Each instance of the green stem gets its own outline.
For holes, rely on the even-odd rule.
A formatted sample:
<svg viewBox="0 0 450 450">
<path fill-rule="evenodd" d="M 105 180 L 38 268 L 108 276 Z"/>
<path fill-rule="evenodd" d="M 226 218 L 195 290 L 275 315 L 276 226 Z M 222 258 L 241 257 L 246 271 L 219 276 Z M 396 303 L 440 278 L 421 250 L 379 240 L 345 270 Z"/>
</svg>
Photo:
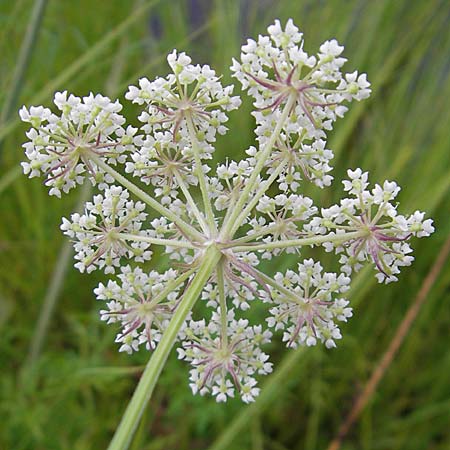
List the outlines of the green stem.
<svg viewBox="0 0 450 450">
<path fill-rule="evenodd" d="M 173 239 L 174 240 L 168 239 L 161 239 L 127 233 L 118 233 L 118 237 L 128 240 L 145 242 L 156 245 L 167 246 L 177 248 L 188 248 L 190 249 L 197 248 L 189 242 L 182 241 Z"/>
<path fill-rule="evenodd" d="M 173 280 L 168 283 L 165 288 L 152 299 L 152 304 L 157 304 L 163 301 L 170 293 L 176 289 L 190 277 L 194 273 L 196 269 L 194 268 L 183 273 L 179 276 Z"/>
<path fill-rule="evenodd" d="M 190 225 L 184 221 L 178 216 L 155 200 L 137 186 L 115 170 L 100 158 L 94 155 L 90 155 L 95 164 L 109 174 L 119 183 L 137 196 L 141 200 L 157 211 L 159 213 L 175 223 L 185 234 L 194 240 L 196 238 L 202 240 L 203 238 L 202 234 Z"/>
<path fill-rule="evenodd" d="M 248 234 L 240 238 L 235 239 L 233 240 L 228 244 L 226 244 L 225 248 L 229 248 L 237 246 L 246 243 L 250 241 L 254 241 L 258 238 L 266 235 L 271 233 L 279 227 L 279 225 L 275 224 L 276 225 L 272 225 L 266 226 L 259 231 L 251 234 Z"/>
<path fill-rule="evenodd" d="M 174 172 L 177 181 L 188 203 L 191 207 L 204 233 L 207 234 L 209 229 L 203 217 L 189 191 L 188 187 L 184 181 L 182 177 L 176 169 Z"/>
<path fill-rule="evenodd" d="M 219 294 L 219 299 L 221 322 L 221 337 L 223 348 L 227 348 L 228 335 L 227 330 L 228 324 L 227 311 L 226 298 L 224 276 L 223 263 L 219 263 L 216 270 L 217 272 L 217 282 Z"/>
<path fill-rule="evenodd" d="M 277 125 L 263 151 L 258 156 L 258 160 L 252 173 L 246 184 L 246 185 L 236 204 L 231 206 L 233 210 L 227 221 L 223 226 L 220 235 L 221 240 L 229 240 L 230 236 L 231 230 L 236 227 L 236 220 L 249 198 L 251 192 L 253 191 L 258 180 L 258 177 L 262 170 L 276 142 L 296 100 L 296 97 L 290 96 L 285 106 L 282 114 Z"/>
<path fill-rule="evenodd" d="M 210 200 L 208 195 L 208 191 L 206 183 L 206 178 L 202 168 L 202 162 L 200 158 L 200 146 L 198 140 L 196 136 L 196 131 L 195 126 L 190 115 L 186 115 L 186 120 L 188 128 L 192 143 L 192 149 L 194 154 L 196 174 L 198 179 L 202 196 L 205 211 L 207 220 L 211 231 L 217 231 L 212 208 Z"/>
<path fill-rule="evenodd" d="M 262 244 L 254 244 L 232 247 L 233 251 L 239 252 L 263 250 L 268 250 L 280 248 L 295 247 L 310 245 L 316 245 L 328 242 L 343 242 L 349 240 L 357 239 L 366 235 L 366 231 L 358 231 L 347 233 L 322 235 L 306 238 L 291 240 L 279 241 Z"/>
<path fill-rule="evenodd" d="M 183 298 L 163 335 L 161 340 L 146 366 L 145 370 L 132 397 L 110 444 L 107 450 L 125 450 L 128 448 L 137 426 L 145 408 L 150 400 L 153 390 L 182 325 L 198 298 L 204 286 L 220 260 L 221 256 L 221 252 L 214 246 L 210 246 L 206 251 L 197 273 L 183 296 Z"/>
<path fill-rule="evenodd" d="M 252 199 L 238 217 L 231 231 L 232 236 L 243 222 L 248 215 L 253 209 L 257 204 L 259 200 L 265 193 L 267 191 L 283 170 L 287 162 L 287 159 L 284 159 L 278 166 L 270 176 L 267 180 L 262 183 L 258 191 L 257 191 Z"/>
<path fill-rule="evenodd" d="M 293 299 L 295 302 L 295 300 L 297 296 L 295 292 L 276 282 L 275 280 L 264 273 L 255 268 L 253 268 L 258 275 L 261 280 L 265 283 L 286 296 L 289 299 Z"/>
</svg>

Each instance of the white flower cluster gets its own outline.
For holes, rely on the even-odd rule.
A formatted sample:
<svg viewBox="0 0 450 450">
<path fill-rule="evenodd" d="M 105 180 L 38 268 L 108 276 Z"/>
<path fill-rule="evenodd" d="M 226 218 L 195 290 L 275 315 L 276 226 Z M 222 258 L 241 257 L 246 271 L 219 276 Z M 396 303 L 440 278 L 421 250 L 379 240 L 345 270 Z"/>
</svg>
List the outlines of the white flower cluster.
<svg viewBox="0 0 450 450">
<path fill-rule="evenodd" d="M 108 98 L 98 94 L 94 96 L 92 93 L 82 99 L 64 91 L 55 94 L 54 103 L 61 115 L 54 114 L 47 108 L 41 106 L 28 108 L 22 107 L 19 113 L 22 120 L 31 124 L 32 128 L 27 132 L 28 142 L 24 144 L 26 157 L 30 161 L 22 163 L 24 173 L 28 174 L 30 178 L 43 174 L 46 178 L 46 183 L 50 188 L 50 195 L 61 196 L 61 190 L 65 193 L 83 181 L 87 170 L 93 183 L 105 181 L 103 172 L 98 169 L 96 163 L 91 159 L 94 155 L 106 160 L 109 164 L 123 163 L 127 157 L 123 153 L 131 149 L 137 129 L 130 126 L 124 129 L 125 118 L 118 113 L 122 110 L 122 105 L 117 101 L 113 102 Z M 106 181 L 113 182 L 110 177 Z"/>
<path fill-rule="evenodd" d="M 372 261 L 379 272 L 375 275 L 379 282 L 389 283 L 398 279 L 396 275 L 400 272 L 400 267 L 410 265 L 414 259 L 410 254 L 413 250 L 407 242 L 411 236 L 424 237 L 434 232 L 431 219 L 424 220 L 424 213 L 417 211 L 409 217 L 398 214 L 397 206 L 392 203 L 401 189 L 395 182 L 385 181 L 383 186 L 377 185 L 369 192 L 368 173 L 358 169 L 348 171 L 349 180 L 343 181 L 344 189 L 354 197 L 341 199 L 340 204 L 322 210 L 322 217 L 316 217 L 306 226 L 313 235 L 324 234 L 331 231 L 337 235 L 344 233 L 353 232 L 361 234 L 343 243 L 332 241 L 323 243 L 328 252 L 334 250 L 341 255 L 340 261 L 343 271 L 348 275 L 360 269 L 365 261 Z"/>
<path fill-rule="evenodd" d="M 296 101 L 291 110 L 292 119 L 284 128 L 286 134 L 302 134 L 305 139 L 310 140 L 325 137 L 324 130 L 329 130 L 336 119 L 343 116 L 348 108 L 341 103 L 345 101 L 360 100 L 367 98 L 371 91 L 365 74 L 352 73 L 342 74 L 341 69 L 346 61 L 341 55 L 344 49 L 336 40 L 325 41 L 320 47 L 319 53 L 315 56 L 308 55 L 303 49 L 303 37 L 290 18 L 284 30 L 278 20 L 268 28 L 269 36 L 259 36 L 258 40 L 249 39 L 242 49 L 241 62 L 233 59 L 232 71 L 242 85 L 255 100 L 254 104 L 258 111 L 253 112 L 258 124 L 257 132 L 261 143 L 268 139 L 281 114 L 282 108 L 289 98 L 294 96 Z"/>
<path fill-rule="evenodd" d="M 228 397 L 234 397 L 236 388 L 245 403 L 253 401 L 260 391 L 256 386 L 257 380 L 253 377 L 257 374 L 264 375 L 272 372 L 272 365 L 268 360 L 269 356 L 260 350 L 260 345 L 270 342 L 272 335 L 269 331 L 263 331 L 261 326 L 250 326 L 248 320 L 242 319 L 236 320 L 232 309 L 227 312 L 227 336 L 221 336 L 221 316 L 214 312 L 209 324 L 203 319 L 199 321 L 190 321 L 187 327 L 183 330 L 184 338 L 182 348 L 178 349 L 179 358 L 190 362 L 194 367 L 190 372 L 190 385 L 194 394 L 198 392 L 202 395 L 211 392 L 218 402 L 226 401 Z"/>
<path fill-rule="evenodd" d="M 155 197 L 159 198 L 162 204 L 169 206 L 178 199 L 179 193 L 180 185 L 197 185 L 198 181 L 192 172 L 192 158 L 188 151 L 183 151 L 181 147 L 176 143 L 174 143 L 170 132 L 156 132 L 154 136 L 148 136 L 136 150 L 130 154 L 131 161 L 126 162 L 125 171 L 140 179 L 146 184 L 151 184 L 154 188 Z"/>
<path fill-rule="evenodd" d="M 118 186 L 114 186 L 105 190 L 104 194 L 95 195 L 92 202 L 87 202 L 85 206 L 85 214 L 73 213 L 70 221 L 64 217 L 61 230 L 74 241 L 74 247 L 76 252 L 75 259 L 80 261 L 74 265 L 82 272 L 91 272 L 96 266 L 108 273 L 115 273 L 115 267 L 120 267 L 122 255 L 133 259 L 137 262 L 142 262 L 151 258 L 152 253 L 149 249 L 150 243 L 137 240 L 142 236 L 148 236 L 149 232 L 140 229 L 147 215 L 144 211 L 145 205 L 141 202 L 134 202 L 129 199 L 129 193 Z"/>
<path fill-rule="evenodd" d="M 131 86 L 125 97 L 129 100 L 140 105 L 147 105 L 147 109 L 139 116 L 139 120 L 144 123 L 143 130 L 147 135 L 159 130 L 170 130 L 174 141 L 190 142 L 189 119 L 196 127 L 196 134 L 199 142 L 210 143 L 215 141 L 216 133 L 224 134 L 227 130 L 224 124 L 228 119 L 224 111 L 230 111 L 239 107 L 241 102 L 238 96 L 232 96 L 233 86 L 222 87 L 218 77 L 208 65 L 191 65 L 191 58 L 184 53 L 178 54 L 175 49 L 168 57 L 168 62 L 173 72 L 165 78 L 156 78 L 153 82 L 144 77 L 139 80 L 139 87 Z M 204 145 L 206 150 L 212 151 L 213 147 Z"/>
<path fill-rule="evenodd" d="M 283 334 L 283 341 L 287 342 L 288 347 L 296 347 L 300 345 L 314 346 L 319 341 L 323 342 L 327 348 L 336 347 L 335 340 L 342 338 L 340 331 L 334 320 L 346 322 L 348 318 L 352 316 L 352 309 L 346 306 L 350 303 L 344 298 L 334 298 L 334 296 L 346 292 L 349 288 L 350 278 L 341 273 L 338 277 L 335 273 L 322 273 L 324 268 L 318 263 L 309 258 L 298 265 L 298 273 L 288 269 L 285 274 L 277 273 L 274 277 L 281 287 L 272 289 L 269 296 L 264 290 L 261 294 L 266 301 L 276 305 L 269 310 L 271 315 L 267 320 L 269 327 L 279 330 L 285 330 Z"/>
<path fill-rule="evenodd" d="M 431 220 L 418 210 L 410 216 L 399 215 L 394 200 L 400 188 L 392 181 L 368 191 L 368 174 L 359 169 L 350 172 L 343 189 L 349 194 L 336 205 L 319 209 L 311 199 L 301 194 L 301 188 L 309 182 L 321 188 L 331 185 L 332 150 L 327 148 L 327 132 L 347 110 L 349 102 L 369 97 L 370 87 L 365 74 L 343 73 L 343 48 L 333 39 L 322 44 L 317 55 L 308 55 L 303 49 L 303 36 L 289 19 L 284 29 L 277 19 L 268 29 L 268 36 L 259 36 L 242 47 L 241 61 L 233 60 L 232 73 L 254 99 L 257 143 L 247 149 L 243 158 L 212 165 L 212 154 L 218 134 L 225 134 L 229 112 L 239 107 L 241 101 L 209 66 L 192 65 L 190 57 L 175 50 L 167 57 L 172 74 L 152 81 L 144 78 L 130 88 L 124 98 L 142 107 L 140 129 L 125 125 L 121 104 L 97 94 L 79 98 L 65 92 L 54 95 L 58 115 L 41 106 L 20 109 L 21 119 L 31 124 L 24 147 L 27 159 L 22 168 L 31 177 L 43 174 L 52 194 L 61 196 L 87 177 L 103 191 L 86 204 L 84 214 L 73 214 L 70 220 L 64 218 L 60 229 L 74 242 L 76 266 L 81 272 L 100 269 L 109 274 L 118 273 L 119 281 L 110 280 L 95 290 L 98 299 L 107 302 L 100 319 L 121 326 L 116 339 L 122 351 L 131 353 L 144 347 L 150 350 L 169 349 L 177 335 L 179 357 L 192 365 L 189 382 L 194 393 L 210 393 L 220 402 L 238 394 L 244 402 L 252 402 L 259 392 L 257 376 L 269 373 L 273 369 L 261 347 L 272 339 L 272 332 L 244 317 L 259 298 L 268 308 L 267 326 L 290 347 L 320 343 L 331 349 L 342 336 L 337 322 L 344 322 L 353 314 L 344 293 L 348 290 L 351 276 L 367 262 L 375 264 L 379 282 L 395 281 L 401 267 L 412 263 L 410 238 L 427 236 L 434 231 Z M 278 257 L 285 252 L 297 255 L 303 246 L 318 246 L 337 253 L 342 268 L 339 274 L 324 272 L 321 264 L 308 258 L 298 265 L 298 270 L 267 274 L 261 270 L 261 261 Z M 167 272 L 152 271 L 148 273 L 134 266 L 151 260 L 153 255 L 165 255 L 175 264 Z M 196 321 L 190 311 L 198 297 L 206 303 L 207 315 Z M 111 167 L 122 163 L 125 176 Z M 171 342 L 156 346 L 166 335 Z M 157 245 L 162 251 L 152 252 Z"/>
<path fill-rule="evenodd" d="M 102 282 L 94 291 L 98 299 L 106 302 L 107 309 L 100 311 L 101 320 L 111 323 L 120 322 L 122 329 L 117 335 L 116 342 L 120 343 L 119 352 L 125 351 L 130 354 L 134 351 L 138 351 L 140 345 L 145 344 L 146 349 L 150 350 L 155 348 L 168 324 L 176 306 L 179 294 L 179 288 L 174 288 L 167 292 L 167 286 L 177 278 L 177 272 L 171 269 L 161 274 L 153 270 L 147 274 L 138 268 L 133 270 L 128 266 L 123 266 L 118 276 L 122 284 L 109 280 L 105 286 Z"/>
</svg>

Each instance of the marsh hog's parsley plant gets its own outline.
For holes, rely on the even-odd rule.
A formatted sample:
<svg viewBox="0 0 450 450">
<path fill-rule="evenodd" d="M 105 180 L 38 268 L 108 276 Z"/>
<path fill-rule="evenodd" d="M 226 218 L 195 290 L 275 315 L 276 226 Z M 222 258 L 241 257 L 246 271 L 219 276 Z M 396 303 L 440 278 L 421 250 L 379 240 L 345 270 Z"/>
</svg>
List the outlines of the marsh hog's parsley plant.
<svg viewBox="0 0 450 450">
<path fill-rule="evenodd" d="M 193 393 L 212 394 L 219 403 L 237 395 L 246 403 L 258 396 L 257 378 L 274 370 L 263 347 L 277 334 L 290 347 L 320 344 L 332 349 L 341 337 L 340 325 L 353 315 L 346 296 L 352 275 L 368 263 L 374 266 L 379 283 L 396 281 L 401 267 L 412 264 L 410 240 L 433 233 L 432 221 L 418 211 L 409 216 L 400 214 L 395 199 L 401 188 L 390 180 L 370 187 L 368 173 L 358 168 L 348 171 L 348 179 L 343 181 L 345 197 L 336 205 L 317 206 L 300 192 L 307 182 L 322 188 L 332 185 L 331 166 L 333 151 L 327 148 L 327 135 L 337 119 L 344 116 L 351 102 L 366 99 L 372 90 L 365 74 L 343 72 L 343 47 L 335 40 L 325 41 L 316 55 L 308 55 L 303 49 L 303 36 L 290 19 L 283 28 L 278 20 L 268 28 L 268 35 L 246 41 L 239 60 L 233 60 L 231 70 L 244 89 L 253 98 L 256 140 L 239 161 L 228 160 L 214 168 L 211 161 L 217 134 L 225 134 L 229 111 L 237 110 L 241 102 L 231 86 L 222 86 L 219 76 L 208 66 L 193 65 L 189 56 L 174 50 L 168 57 L 171 74 L 151 81 L 143 78 L 125 94 L 126 99 L 141 106 L 139 129 L 127 125 L 119 103 L 97 94 L 80 98 L 66 92 L 55 93 L 55 111 L 41 106 L 20 109 L 21 120 L 31 123 L 24 146 L 27 161 L 22 164 L 25 173 L 32 177 L 43 175 L 52 195 L 60 196 L 88 179 L 100 190 L 85 207 L 84 213 L 64 218 L 60 229 L 74 242 L 76 266 L 81 272 L 99 269 L 115 277 L 97 286 L 95 296 L 104 303 L 99 316 L 119 329 L 116 340 L 120 351 L 131 353 L 142 348 L 162 355 L 154 364 L 162 365 L 175 341 L 179 357 L 191 365 L 189 381 Z M 324 251 L 336 253 L 341 269 L 339 273 L 327 272 L 319 261 L 301 258 L 301 246 L 322 246 Z M 280 257 L 284 252 L 299 254 L 298 264 L 285 272 L 269 274 L 260 271 L 260 261 Z M 138 265 L 150 260 L 155 246 L 162 246 L 173 261 L 173 267 L 164 272 L 144 272 Z M 251 323 L 245 315 L 255 301 L 268 305 L 265 323 Z M 190 315 L 197 298 L 204 301 L 210 313 L 196 321 Z M 146 375 L 156 379 L 162 367 Z M 125 176 L 114 169 L 116 165 L 122 165 Z M 145 210 L 152 209 L 152 219 Z"/>
</svg>

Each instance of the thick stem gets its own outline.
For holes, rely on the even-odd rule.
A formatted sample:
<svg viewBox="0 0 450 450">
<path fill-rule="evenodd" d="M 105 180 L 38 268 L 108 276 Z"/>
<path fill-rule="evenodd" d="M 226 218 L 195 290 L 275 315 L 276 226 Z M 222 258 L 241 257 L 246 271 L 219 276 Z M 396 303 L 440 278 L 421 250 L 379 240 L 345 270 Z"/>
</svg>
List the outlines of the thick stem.
<svg viewBox="0 0 450 450">
<path fill-rule="evenodd" d="M 263 151 L 257 156 L 258 160 L 252 173 L 252 174 L 248 180 L 244 189 L 235 205 L 232 205 L 233 211 L 224 225 L 220 234 L 220 238 L 225 241 L 231 239 L 230 233 L 233 228 L 236 228 L 236 220 L 249 198 L 250 194 L 254 189 L 259 176 L 282 130 L 296 100 L 296 97 L 290 96 L 285 106 L 282 114 L 277 125 Z"/>
<path fill-rule="evenodd" d="M 221 256 L 221 252 L 214 246 L 210 246 L 206 251 L 197 273 L 185 293 L 162 338 L 147 365 L 110 444 L 107 450 L 127 450 L 143 412 L 151 397 L 153 390 L 179 332 L 188 314 L 191 310 L 198 298 L 204 286 L 220 260 Z"/>
<path fill-rule="evenodd" d="M 269 250 L 281 248 L 296 247 L 310 245 L 316 245 L 328 242 L 336 243 L 337 242 L 344 242 L 350 240 L 357 239 L 367 234 L 366 231 L 357 231 L 348 233 L 322 235 L 311 237 L 292 240 L 288 240 L 259 244 L 253 244 L 231 247 L 234 252 L 256 251 L 261 250 Z"/>
<path fill-rule="evenodd" d="M 193 241 L 196 238 L 202 240 L 203 236 L 200 232 L 184 221 L 178 216 L 155 200 L 133 183 L 119 173 L 100 158 L 94 155 L 91 155 L 91 159 L 95 162 L 96 165 L 109 174 L 119 183 L 137 196 L 141 200 L 147 204 L 159 213 L 175 223 L 186 235 L 193 238 Z"/>
</svg>

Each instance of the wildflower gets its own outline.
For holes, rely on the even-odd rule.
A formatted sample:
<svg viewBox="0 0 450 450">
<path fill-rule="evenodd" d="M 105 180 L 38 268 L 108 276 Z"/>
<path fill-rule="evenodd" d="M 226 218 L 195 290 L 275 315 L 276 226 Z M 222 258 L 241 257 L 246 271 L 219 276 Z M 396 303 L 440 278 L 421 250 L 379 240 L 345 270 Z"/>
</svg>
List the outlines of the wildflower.
<svg viewBox="0 0 450 450">
<path fill-rule="evenodd" d="M 341 68 L 347 59 L 340 57 L 344 47 L 338 45 L 336 40 L 327 41 L 321 45 L 318 56 L 309 56 L 303 49 L 302 35 L 290 19 L 283 31 L 278 20 L 268 28 L 269 36 L 260 36 L 257 42 L 251 39 L 242 48 L 241 63 L 234 59 L 231 69 L 242 85 L 255 100 L 254 104 L 257 109 L 254 114 L 260 126 L 257 131 L 260 137 L 270 130 L 273 118 L 278 119 L 281 107 L 286 104 L 289 98 L 294 98 L 295 102 L 291 108 L 291 121 L 301 126 L 303 132 L 308 139 L 322 138 L 324 134 L 315 132 L 323 128 L 329 130 L 337 117 L 342 117 L 348 109 L 341 102 L 367 98 L 370 94 L 369 84 L 365 74 L 360 75 L 356 72 L 349 74 L 341 74 Z"/>
<path fill-rule="evenodd" d="M 327 348 L 336 347 L 335 340 L 342 338 L 340 331 L 334 320 L 347 322 L 347 318 L 352 317 L 352 309 L 346 306 L 350 303 L 344 298 L 332 298 L 337 294 L 345 293 L 349 288 L 350 278 L 341 273 L 338 277 L 335 273 L 324 273 L 321 264 L 309 259 L 298 265 L 298 274 L 288 270 L 286 274 L 277 273 L 274 280 L 279 284 L 272 286 L 269 297 L 264 291 L 260 294 L 266 297 L 266 301 L 276 305 L 269 310 L 271 315 L 267 320 L 269 327 L 279 330 L 284 330 L 283 341 L 287 342 L 287 347 L 297 347 L 297 345 L 305 345 L 309 346 L 316 345 L 317 341 L 324 342 Z"/>
<path fill-rule="evenodd" d="M 29 162 L 22 162 L 24 173 L 28 174 L 30 178 L 43 174 L 46 178 L 45 182 L 50 188 L 50 195 L 61 196 L 61 190 L 65 193 L 84 181 L 86 169 L 93 183 L 104 181 L 103 173 L 92 159 L 95 155 L 111 164 L 122 163 L 126 160 L 123 153 L 132 147 L 137 129 L 130 126 L 123 128 L 125 121 L 124 117 L 119 114 L 122 108 L 118 101 L 112 102 L 106 97 L 91 94 L 81 99 L 64 91 L 55 94 L 54 103 L 61 112 L 60 117 L 44 107 L 32 107 L 28 110 L 25 106 L 20 110 L 20 117 L 25 122 L 29 122 L 33 127 L 26 133 L 30 141 L 24 144 L 25 153 Z M 107 177 L 106 181 L 113 181 Z"/>
<path fill-rule="evenodd" d="M 394 182 L 385 181 L 383 186 L 376 185 L 372 191 L 368 190 L 368 173 L 358 169 L 348 171 L 349 180 L 343 180 L 344 190 L 354 197 L 342 199 L 340 203 L 322 211 L 322 219 L 313 219 L 307 228 L 314 233 L 323 233 L 330 230 L 337 234 L 345 232 L 359 232 L 359 236 L 342 244 L 324 243 L 328 251 L 334 250 L 338 253 L 346 252 L 341 256 L 342 270 L 349 275 L 354 271 L 358 271 L 362 266 L 362 261 L 373 261 L 378 272 L 376 276 L 379 282 L 389 283 L 398 280 L 396 276 L 400 271 L 400 267 L 410 265 L 414 259 L 410 254 L 412 250 L 408 242 L 412 236 L 422 237 L 429 236 L 434 230 L 431 219 L 424 220 L 424 213 L 417 211 L 409 217 L 398 214 L 397 208 L 392 202 L 396 197 L 401 188 Z"/>
<path fill-rule="evenodd" d="M 125 125 L 120 103 L 97 94 L 79 98 L 65 92 L 54 95 L 58 115 L 41 106 L 20 109 L 21 119 L 31 124 L 24 147 L 28 161 L 23 163 L 24 172 L 31 177 L 44 175 L 51 194 L 60 196 L 88 177 L 102 192 L 86 203 L 84 213 L 64 218 L 60 229 L 74 242 L 76 266 L 81 272 L 99 269 L 118 276 L 98 285 L 94 293 L 105 305 L 100 312 L 100 319 L 119 327 L 116 337 L 120 352 L 132 353 L 141 349 L 156 350 L 158 362 L 166 359 L 168 349 L 178 341 L 178 357 L 191 364 L 189 383 L 194 394 L 210 394 L 220 403 L 238 395 L 246 403 L 253 401 L 259 393 L 257 378 L 273 371 L 268 355 L 261 349 L 279 332 L 287 347 L 322 344 L 331 349 L 342 338 L 340 325 L 353 315 L 346 295 L 352 275 L 368 261 L 375 265 L 379 282 L 395 281 L 401 267 L 412 263 L 410 238 L 429 236 L 434 230 L 431 220 L 418 210 L 409 216 L 399 215 L 394 201 L 400 189 L 396 183 L 387 181 L 369 190 L 368 173 L 358 169 L 349 171 L 343 187 L 347 197 L 328 208 L 320 208 L 299 192 L 309 182 L 322 189 L 331 185 L 333 151 L 327 148 L 327 134 L 352 101 L 366 99 L 371 90 L 365 74 L 343 72 L 343 49 L 334 38 L 322 44 L 318 53 L 310 56 L 303 49 L 303 36 L 290 19 L 283 28 L 277 19 L 257 41 L 251 39 L 243 46 L 240 61 L 233 60 L 232 72 L 254 100 L 257 143 L 246 149 L 242 160 L 227 159 L 216 166 L 211 161 L 217 134 L 225 134 L 229 112 L 238 108 L 240 101 L 208 65 L 193 65 L 189 56 L 174 50 L 167 58 L 172 74 L 151 81 L 142 77 L 136 86 L 130 86 L 124 98 L 144 108 L 137 119 L 143 124 L 139 129 Z M 338 255 L 342 273 L 325 272 L 320 262 L 305 258 L 294 271 L 289 269 L 274 275 L 262 270 L 262 262 L 287 252 L 296 257 L 304 246 L 319 246 Z M 138 265 L 150 261 L 156 245 L 172 266 L 169 270 L 144 272 Z M 262 301 L 267 308 L 267 331 L 261 323 L 250 323 L 246 312 Z M 204 300 L 203 317 L 190 311 L 198 298 Z M 123 163 L 125 176 L 111 167 Z"/>
<path fill-rule="evenodd" d="M 191 65 L 191 58 L 184 53 L 178 54 L 175 49 L 167 58 L 173 73 L 164 78 L 158 78 L 153 81 L 143 78 L 139 80 L 139 87 L 131 86 L 125 97 L 129 100 L 140 105 L 147 105 L 147 109 L 140 115 L 139 120 L 146 124 L 143 128 L 144 132 L 149 134 L 155 131 L 169 129 L 174 141 L 183 140 L 190 141 L 188 121 L 192 121 L 195 127 L 198 140 L 207 143 L 214 142 L 216 133 L 223 134 L 227 131 L 224 124 L 228 119 L 224 111 L 230 111 L 239 107 L 241 102 L 238 96 L 232 96 L 233 86 L 223 87 L 215 73 L 208 65 Z"/>
<path fill-rule="evenodd" d="M 181 183 L 185 183 L 188 185 L 197 185 L 198 181 L 196 177 L 192 174 L 192 157 L 188 154 L 177 144 L 173 143 L 170 133 L 166 132 L 157 132 L 154 137 L 148 137 L 131 155 L 131 161 L 126 163 L 126 172 L 141 179 L 146 184 L 152 184 L 155 188 L 155 194 L 160 198 L 164 193 L 168 193 L 175 199 L 178 195 L 178 189 Z M 165 204 L 170 203 L 173 199 L 165 200 L 163 197 L 162 202 Z"/>
<path fill-rule="evenodd" d="M 241 399 L 247 403 L 252 401 L 259 392 L 254 375 L 258 374 L 263 375 L 272 372 L 272 364 L 268 362 L 268 356 L 260 350 L 259 345 L 269 342 L 271 337 L 271 332 L 262 332 L 261 327 L 250 327 L 248 321 L 244 319 L 235 320 L 234 311 L 230 310 L 227 314 L 227 337 L 220 336 L 221 324 L 220 314 L 213 313 L 211 320 L 207 325 L 205 319 L 190 322 L 184 332 L 186 338 L 178 352 L 179 358 L 190 362 L 193 367 L 190 372 L 190 385 L 194 394 L 198 393 L 202 395 L 211 392 L 218 402 L 224 402 L 230 397 L 234 397 L 235 391 L 241 394 Z"/>
<path fill-rule="evenodd" d="M 164 288 L 176 278 L 177 272 L 171 269 L 161 274 L 153 270 L 147 274 L 138 268 L 132 270 L 129 265 L 121 268 L 119 279 L 123 282 L 119 285 L 116 281 L 109 280 L 107 284 L 100 283 L 94 291 L 98 299 L 106 302 L 106 309 L 100 311 L 101 320 L 111 323 L 120 323 L 122 328 L 115 340 L 121 344 L 119 351 L 130 353 L 138 350 L 140 345 L 145 344 L 146 350 L 153 350 L 159 341 L 169 322 L 177 303 L 179 288 L 175 288 L 167 294 Z"/>
<path fill-rule="evenodd" d="M 95 195 L 92 202 L 85 203 L 85 214 L 74 213 L 71 217 L 71 221 L 63 217 L 61 228 L 67 236 L 76 240 L 74 245 L 76 253 L 75 257 L 79 262 L 74 265 L 82 272 L 86 270 L 89 274 L 96 267 L 105 269 L 105 273 L 114 273 L 114 267 L 120 267 L 120 257 L 126 256 L 140 262 L 150 259 L 152 253 L 149 249 L 150 243 L 139 240 L 139 237 L 146 237 L 150 233 L 141 230 L 141 226 L 147 214 L 143 212 L 145 205 L 141 202 L 128 201 L 129 193 L 120 187 L 111 187 L 110 189 L 106 189 L 104 195 Z"/>
</svg>

